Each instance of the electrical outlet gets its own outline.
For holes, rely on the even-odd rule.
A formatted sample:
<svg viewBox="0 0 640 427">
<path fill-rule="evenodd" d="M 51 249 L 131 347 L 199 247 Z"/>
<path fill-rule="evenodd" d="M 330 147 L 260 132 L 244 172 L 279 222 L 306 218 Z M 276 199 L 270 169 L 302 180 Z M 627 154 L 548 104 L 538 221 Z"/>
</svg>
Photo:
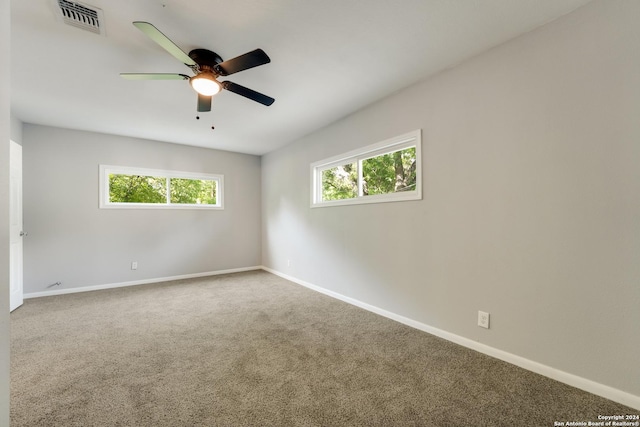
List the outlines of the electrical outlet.
<svg viewBox="0 0 640 427">
<path fill-rule="evenodd" d="M 478 326 L 488 329 L 489 329 L 489 326 L 490 314 L 486 312 L 480 311 L 478 311 Z"/>
<path fill-rule="evenodd" d="M 289 259 L 287 259 L 287 267 L 290 267 L 291 265 L 291 260 Z"/>
<path fill-rule="evenodd" d="M 131 270 L 137 270 L 138 266 L 138 265 L 137 261 L 133 261 L 132 263 L 131 261 Z"/>
</svg>

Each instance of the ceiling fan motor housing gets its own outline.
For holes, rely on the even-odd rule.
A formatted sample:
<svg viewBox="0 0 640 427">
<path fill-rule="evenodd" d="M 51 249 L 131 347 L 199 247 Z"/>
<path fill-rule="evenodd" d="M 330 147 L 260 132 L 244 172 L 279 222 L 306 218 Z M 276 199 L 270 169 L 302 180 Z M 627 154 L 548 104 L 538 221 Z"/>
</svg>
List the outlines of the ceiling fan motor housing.
<svg viewBox="0 0 640 427">
<path fill-rule="evenodd" d="M 198 48 L 190 51 L 188 55 L 195 62 L 200 66 L 207 66 L 213 70 L 216 65 L 222 62 L 222 58 L 216 53 L 212 51 L 206 49 L 202 49 Z"/>
</svg>

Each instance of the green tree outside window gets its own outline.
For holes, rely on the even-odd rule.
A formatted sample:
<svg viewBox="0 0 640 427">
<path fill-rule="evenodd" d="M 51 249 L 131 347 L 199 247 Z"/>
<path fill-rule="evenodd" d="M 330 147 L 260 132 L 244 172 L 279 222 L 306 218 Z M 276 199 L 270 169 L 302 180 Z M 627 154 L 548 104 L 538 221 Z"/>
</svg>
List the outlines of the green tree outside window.
<svg viewBox="0 0 640 427">
<path fill-rule="evenodd" d="M 149 176 L 116 174 L 109 174 L 109 201 L 113 203 L 166 203 L 166 178 Z"/>
<path fill-rule="evenodd" d="M 109 202 L 115 203 L 167 204 L 167 178 L 141 175 L 109 174 Z M 169 203 L 174 204 L 204 204 L 215 205 L 217 201 L 217 182 L 213 180 L 208 180 L 177 178 L 169 178 Z"/>
<path fill-rule="evenodd" d="M 405 149 L 365 159 L 360 162 L 362 169 L 362 196 L 385 194 L 416 190 L 416 147 L 411 147 Z M 358 163 L 355 162 L 327 169 L 322 171 L 322 201 L 336 200 L 349 199 L 358 197 Z"/>
</svg>

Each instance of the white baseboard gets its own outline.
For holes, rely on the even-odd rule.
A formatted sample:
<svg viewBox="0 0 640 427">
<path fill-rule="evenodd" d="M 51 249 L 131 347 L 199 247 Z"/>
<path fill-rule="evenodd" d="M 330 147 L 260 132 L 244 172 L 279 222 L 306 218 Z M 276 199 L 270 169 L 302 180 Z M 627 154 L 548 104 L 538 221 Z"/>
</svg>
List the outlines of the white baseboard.
<svg viewBox="0 0 640 427">
<path fill-rule="evenodd" d="M 588 379 L 556 369 L 546 365 L 500 350 L 478 342 L 428 325 L 385 310 L 304 281 L 264 266 L 261 266 L 263 270 L 310 289 L 404 324 L 490 356 L 577 388 L 633 408 L 640 410 L 640 397 Z"/>
<path fill-rule="evenodd" d="M 210 276 L 234 273 L 258 270 L 263 268 L 260 266 L 248 267 L 231 269 L 189 274 L 167 277 L 156 278 L 125 282 L 90 286 L 74 288 L 60 289 L 24 294 L 22 298 L 26 299 L 49 296 L 108 289 L 131 286 L 171 281 Z"/>
</svg>

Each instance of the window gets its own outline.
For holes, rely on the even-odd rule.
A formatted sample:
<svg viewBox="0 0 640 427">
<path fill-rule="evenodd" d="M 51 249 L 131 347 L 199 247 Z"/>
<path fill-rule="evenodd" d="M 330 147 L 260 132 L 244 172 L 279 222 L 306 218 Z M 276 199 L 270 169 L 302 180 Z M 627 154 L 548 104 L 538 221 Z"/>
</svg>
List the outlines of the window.
<svg viewBox="0 0 640 427">
<path fill-rule="evenodd" d="M 114 166 L 100 165 L 100 208 L 198 208 L 223 209 L 223 175 L 204 174 Z"/>
<path fill-rule="evenodd" d="M 353 204 L 385 202 L 421 199 L 421 131 L 417 130 L 407 134 L 311 164 L 312 207 L 320 207 Z"/>
</svg>

